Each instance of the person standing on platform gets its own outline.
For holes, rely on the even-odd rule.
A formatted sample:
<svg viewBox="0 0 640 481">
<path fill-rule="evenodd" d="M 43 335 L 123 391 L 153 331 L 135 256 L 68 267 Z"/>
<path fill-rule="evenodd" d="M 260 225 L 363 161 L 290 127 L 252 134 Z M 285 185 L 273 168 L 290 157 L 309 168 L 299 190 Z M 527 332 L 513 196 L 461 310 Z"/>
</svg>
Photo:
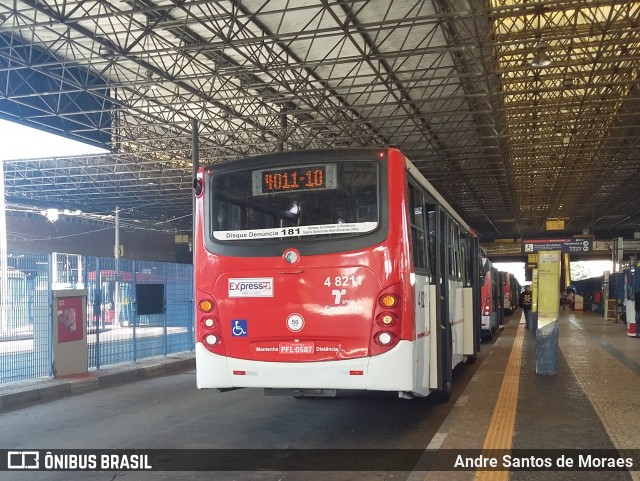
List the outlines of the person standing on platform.
<svg viewBox="0 0 640 481">
<path fill-rule="evenodd" d="M 567 287 L 566 292 L 566 305 L 568 309 L 573 310 L 574 308 L 574 304 L 575 296 L 573 290 Z"/>
<path fill-rule="evenodd" d="M 519 305 L 523 310 L 525 318 L 525 328 L 530 329 L 531 320 L 532 300 L 532 293 L 530 289 L 530 285 L 525 285 L 524 290 L 520 295 L 519 300 Z"/>
</svg>

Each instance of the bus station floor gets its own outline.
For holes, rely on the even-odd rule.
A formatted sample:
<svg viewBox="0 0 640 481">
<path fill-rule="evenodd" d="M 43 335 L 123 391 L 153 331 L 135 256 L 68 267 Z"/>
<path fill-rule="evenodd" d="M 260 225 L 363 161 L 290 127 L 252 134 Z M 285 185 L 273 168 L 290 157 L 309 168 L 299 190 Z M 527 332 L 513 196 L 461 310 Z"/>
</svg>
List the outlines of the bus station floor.
<svg viewBox="0 0 640 481">
<path fill-rule="evenodd" d="M 611 454 L 623 450 L 634 450 L 636 462 L 635 470 L 599 471 L 564 471 L 535 469 L 531 470 L 430 472 L 420 479 L 435 480 L 460 480 L 509 479 L 514 481 L 535 480 L 640 480 L 638 453 L 640 446 L 640 339 L 626 336 L 626 324 L 606 320 L 593 312 L 561 311 L 559 321 L 558 373 L 554 375 L 536 374 L 536 339 L 532 330 L 526 330 L 520 310 L 513 316 L 497 340 L 483 345 L 487 352 L 479 368 L 434 438 L 430 447 L 456 452 L 464 449 L 477 450 L 519 450 L 523 453 L 544 457 L 548 454 L 554 462 L 565 453 L 578 452 Z"/>
</svg>

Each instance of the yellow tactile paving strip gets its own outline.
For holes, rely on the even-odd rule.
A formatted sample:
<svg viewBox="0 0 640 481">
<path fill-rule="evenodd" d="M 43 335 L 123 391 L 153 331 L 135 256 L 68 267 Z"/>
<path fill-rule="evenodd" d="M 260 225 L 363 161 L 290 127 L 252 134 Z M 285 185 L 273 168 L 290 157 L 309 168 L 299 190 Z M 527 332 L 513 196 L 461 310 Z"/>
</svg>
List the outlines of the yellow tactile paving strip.
<svg viewBox="0 0 640 481">
<path fill-rule="evenodd" d="M 516 411 L 520 377 L 520 372 L 522 356 L 525 325 L 521 323 L 518 328 L 501 386 L 483 446 L 483 450 L 502 449 L 511 449 L 516 416 Z M 474 479 L 478 481 L 496 481 L 509 479 L 509 471 L 478 471 Z"/>
</svg>

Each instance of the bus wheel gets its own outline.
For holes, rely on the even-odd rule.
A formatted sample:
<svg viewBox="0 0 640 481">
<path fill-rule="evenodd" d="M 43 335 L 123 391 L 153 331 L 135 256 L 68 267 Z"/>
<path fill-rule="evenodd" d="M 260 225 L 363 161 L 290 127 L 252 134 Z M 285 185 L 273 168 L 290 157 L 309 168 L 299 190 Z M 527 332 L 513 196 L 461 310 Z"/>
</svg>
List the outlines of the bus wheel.
<svg viewBox="0 0 640 481">
<path fill-rule="evenodd" d="M 473 354 L 475 355 L 470 355 L 466 357 L 465 364 L 466 364 L 470 365 L 475 363 L 477 359 L 477 355 Z"/>
<path fill-rule="evenodd" d="M 433 394 L 437 402 L 444 403 L 448 402 L 451 396 L 452 386 L 452 381 L 448 381 L 444 383 L 442 390 L 435 391 Z"/>
</svg>

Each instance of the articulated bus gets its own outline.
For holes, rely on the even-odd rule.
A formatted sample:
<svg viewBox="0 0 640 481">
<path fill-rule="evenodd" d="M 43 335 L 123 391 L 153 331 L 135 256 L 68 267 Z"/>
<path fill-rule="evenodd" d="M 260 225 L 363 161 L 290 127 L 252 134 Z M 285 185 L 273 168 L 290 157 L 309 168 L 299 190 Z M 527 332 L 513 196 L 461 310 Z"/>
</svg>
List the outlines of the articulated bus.
<svg viewBox="0 0 640 481">
<path fill-rule="evenodd" d="M 336 396 L 339 390 L 364 390 L 395 392 L 404 399 L 437 392 L 443 400 L 449 397 L 454 366 L 475 359 L 480 340 L 478 239 L 472 230 L 400 151 L 390 148 L 282 152 L 201 167 L 193 184 L 196 198 L 195 233 L 196 358 L 198 388 L 264 387 L 266 394 L 287 394 L 297 396 Z"/>
</svg>

